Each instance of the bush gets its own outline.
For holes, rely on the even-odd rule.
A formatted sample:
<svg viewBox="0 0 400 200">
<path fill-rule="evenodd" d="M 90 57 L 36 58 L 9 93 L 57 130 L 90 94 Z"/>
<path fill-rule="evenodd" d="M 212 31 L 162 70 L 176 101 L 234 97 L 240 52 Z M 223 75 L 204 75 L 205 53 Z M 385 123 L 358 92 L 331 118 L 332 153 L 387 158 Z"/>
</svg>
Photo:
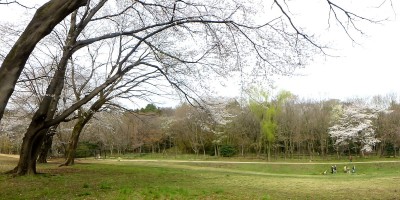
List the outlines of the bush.
<svg viewBox="0 0 400 200">
<path fill-rule="evenodd" d="M 75 158 L 81 158 L 91 156 L 93 151 L 94 152 L 97 148 L 98 150 L 98 146 L 99 145 L 88 142 L 79 142 L 75 153 Z"/>
<path fill-rule="evenodd" d="M 220 155 L 224 157 L 230 157 L 234 155 L 235 155 L 236 151 L 236 149 L 231 145 L 224 145 L 219 148 L 220 150 Z"/>
</svg>

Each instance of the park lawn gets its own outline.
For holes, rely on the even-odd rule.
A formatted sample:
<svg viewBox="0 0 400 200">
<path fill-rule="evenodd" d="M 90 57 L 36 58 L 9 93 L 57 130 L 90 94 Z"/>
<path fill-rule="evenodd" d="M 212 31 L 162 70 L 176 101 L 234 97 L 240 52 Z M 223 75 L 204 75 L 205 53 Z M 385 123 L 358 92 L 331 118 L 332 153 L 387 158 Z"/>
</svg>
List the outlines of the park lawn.
<svg viewBox="0 0 400 200">
<path fill-rule="evenodd" d="M 400 163 L 396 162 L 388 163 L 357 163 L 357 174 L 340 173 L 345 163 L 338 163 L 338 174 L 321 175 L 322 170 L 329 169 L 330 165 L 322 163 L 285 164 L 245 163 L 224 163 L 208 162 L 204 163 L 188 162 L 143 161 L 139 162 L 127 160 L 118 161 L 114 160 L 84 160 L 72 167 L 57 167 L 57 162 L 38 166 L 40 172 L 45 173 L 35 176 L 13 177 L 9 175 L 0 174 L 0 199 L 398 199 L 400 195 L 400 188 L 398 184 L 400 180 Z M 0 157 L 0 172 L 4 172 L 15 166 L 17 160 L 13 158 Z"/>
</svg>

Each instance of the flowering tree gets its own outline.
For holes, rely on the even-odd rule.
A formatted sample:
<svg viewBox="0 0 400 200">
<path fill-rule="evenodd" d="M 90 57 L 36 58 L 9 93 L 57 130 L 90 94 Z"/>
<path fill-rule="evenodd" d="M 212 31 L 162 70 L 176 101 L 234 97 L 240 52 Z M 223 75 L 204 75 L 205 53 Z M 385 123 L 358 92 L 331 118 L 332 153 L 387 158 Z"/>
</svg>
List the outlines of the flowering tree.
<svg viewBox="0 0 400 200">
<path fill-rule="evenodd" d="M 350 144 L 354 144 L 360 148 L 360 152 L 362 155 L 366 152 L 371 152 L 372 148 L 375 144 L 380 142 L 380 140 L 376 138 L 375 131 L 373 125 L 373 120 L 378 117 L 378 113 L 384 111 L 375 107 L 355 103 L 341 105 L 341 104 L 335 106 L 333 110 L 332 120 L 333 124 L 329 129 L 329 133 L 330 137 L 334 140 L 334 144 L 338 153 L 341 147 L 346 147 L 350 149 Z"/>
<path fill-rule="evenodd" d="M 205 124 L 206 125 L 202 128 L 208 130 L 213 134 L 213 138 L 212 142 L 214 149 L 214 155 L 219 156 L 221 152 L 221 148 L 220 147 L 225 145 L 226 147 L 231 145 L 232 141 L 232 137 L 226 130 L 226 126 L 231 123 L 233 119 L 237 114 L 237 109 L 239 106 L 238 102 L 234 99 L 227 98 L 223 98 L 211 98 L 207 100 L 208 104 L 205 107 L 209 117 L 211 123 Z"/>
</svg>

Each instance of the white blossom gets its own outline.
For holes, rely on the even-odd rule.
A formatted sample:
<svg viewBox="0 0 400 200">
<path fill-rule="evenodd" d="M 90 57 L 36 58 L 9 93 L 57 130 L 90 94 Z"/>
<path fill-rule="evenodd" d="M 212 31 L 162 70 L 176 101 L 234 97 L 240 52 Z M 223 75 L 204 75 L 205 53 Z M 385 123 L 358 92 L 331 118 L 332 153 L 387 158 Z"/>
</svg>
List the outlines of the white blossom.
<svg viewBox="0 0 400 200">
<path fill-rule="evenodd" d="M 344 105 L 345 106 L 340 105 L 336 106 L 333 111 L 334 112 L 332 122 L 333 120 L 333 125 L 329 128 L 329 132 L 330 136 L 334 139 L 336 147 L 341 146 L 347 145 L 351 142 L 357 143 L 361 146 L 361 151 L 368 152 L 372 151 L 372 148 L 375 144 L 381 142 L 375 136 L 375 131 L 373 127 L 373 120 L 377 118 L 379 112 L 383 112 L 382 108 L 371 107 L 371 106 L 353 103 L 354 104 Z"/>
</svg>

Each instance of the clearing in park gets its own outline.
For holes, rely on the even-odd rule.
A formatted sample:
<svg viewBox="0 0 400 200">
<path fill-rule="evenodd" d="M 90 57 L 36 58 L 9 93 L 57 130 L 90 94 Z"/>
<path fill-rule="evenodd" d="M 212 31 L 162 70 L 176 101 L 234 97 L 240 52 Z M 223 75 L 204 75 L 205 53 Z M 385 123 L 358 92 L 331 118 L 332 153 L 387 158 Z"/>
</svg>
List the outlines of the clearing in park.
<svg viewBox="0 0 400 200">
<path fill-rule="evenodd" d="M 353 162 L 343 161 L 315 161 L 311 162 L 295 161 L 284 162 L 276 161 L 270 162 L 233 159 L 208 159 L 204 160 L 192 159 L 167 159 L 159 157 L 126 158 L 108 159 L 84 159 L 78 160 L 76 165 L 67 167 L 57 167 L 61 160 L 53 159 L 47 164 L 38 165 L 38 171 L 44 174 L 30 176 L 14 177 L 3 173 L 16 165 L 17 158 L 4 155 L 0 155 L 0 193 L 1 199 L 398 199 L 400 195 L 400 188 L 398 184 L 400 180 L 400 161 L 396 158 L 389 158 L 377 160 L 369 159 L 359 159 Z M 353 165 L 357 167 L 355 173 L 344 173 L 344 166 L 352 167 Z M 331 174 L 331 165 L 337 165 L 337 173 Z"/>
</svg>

